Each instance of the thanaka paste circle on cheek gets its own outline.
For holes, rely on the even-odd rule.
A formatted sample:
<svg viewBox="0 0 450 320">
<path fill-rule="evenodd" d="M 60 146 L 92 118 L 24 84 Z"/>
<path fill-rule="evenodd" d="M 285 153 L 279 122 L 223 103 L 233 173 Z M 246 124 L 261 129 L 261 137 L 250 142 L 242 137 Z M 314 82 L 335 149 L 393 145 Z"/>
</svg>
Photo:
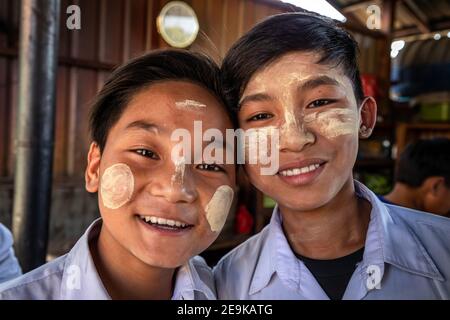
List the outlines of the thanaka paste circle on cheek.
<svg viewBox="0 0 450 320">
<path fill-rule="evenodd" d="M 205 209 L 206 213 L 206 218 L 213 232 L 220 232 L 224 226 L 227 217 L 231 207 L 234 195 L 234 191 L 229 185 L 223 185 L 218 187 L 213 196 L 207 205 Z"/>
<path fill-rule="evenodd" d="M 110 209 L 117 209 L 121 207 L 131 199 L 134 189 L 134 176 L 129 166 L 122 163 L 117 163 L 107 168 L 103 173 L 101 180 L 100 193 L 104 206 Z"/>
</svg>

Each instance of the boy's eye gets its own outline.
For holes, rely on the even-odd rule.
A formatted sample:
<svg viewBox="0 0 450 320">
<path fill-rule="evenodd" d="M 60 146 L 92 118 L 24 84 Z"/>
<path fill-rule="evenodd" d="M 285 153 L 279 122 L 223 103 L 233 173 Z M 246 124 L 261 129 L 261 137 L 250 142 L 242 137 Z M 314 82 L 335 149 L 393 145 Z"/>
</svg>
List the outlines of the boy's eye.
<svg viewBox="0 0 450 320">
<path fill-rule="evenodd" d="M 199 164 L 198 166 L 197 164 L 197 169 L 202 170 L 209 171 L 220 172 L 224 172 L 224 170 L 220 167 L 218 165 L 212 164 Z"/>
<path fill-rule="evenodd" d="M 158 157 L 153 151 L 145 149 L 138 149 L 134 151 L 142 156 L 147 157 L 153 159 L 159 159 Z"/>
<path fill-rule="evenodd" d="M 253 116 L 246 120 L 249 121 L 255 121 L 264 120 L 272 118 L 272 115 L 271 115 L 267 113 L 261 113 L 257 114 Z"/>
<path fill-rule="evenodd" d="M 319 107 L 330 104 L 336 101 L 329 99 L 318 99 L 309 104 L 308 108 L 314 108 Z"/>
</svg>

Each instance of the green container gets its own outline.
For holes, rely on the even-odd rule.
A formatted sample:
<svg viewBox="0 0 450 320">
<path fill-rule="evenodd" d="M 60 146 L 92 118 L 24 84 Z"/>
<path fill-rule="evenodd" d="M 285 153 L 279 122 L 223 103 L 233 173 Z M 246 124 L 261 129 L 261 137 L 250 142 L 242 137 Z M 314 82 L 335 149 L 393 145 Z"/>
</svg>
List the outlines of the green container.
<svg viewBox="0 0 450 320">
<path fill-rule="evenodd" d="M 422 120 L 427 121 L 450 121 L 450 102 L 444 102 L 442 103 L 426 103 L 421 105 L 420 109 L 420 113 Z"/>
<path fill-rule="evenodd" d="M 266 208 L 274 208 L 276 204 L 275 200 L 274 200 L 266 195 L 264 195 L 263 200 L 263 207 Z"/>
</svg>

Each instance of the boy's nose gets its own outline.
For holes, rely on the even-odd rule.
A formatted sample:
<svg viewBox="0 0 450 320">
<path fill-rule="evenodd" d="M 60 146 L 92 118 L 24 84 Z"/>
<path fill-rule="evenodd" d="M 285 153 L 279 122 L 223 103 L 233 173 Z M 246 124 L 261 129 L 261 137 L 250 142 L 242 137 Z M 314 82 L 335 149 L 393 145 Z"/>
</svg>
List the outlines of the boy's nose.
<svg viewBox="0 0 450 320">
<path fill-rule="evenodd" d="M 164 197 L 168 202 L 175 203 L 191 203 L 195 201 L 198 195 L 193 178 L 190 166 L 184 164 L 181 166 L 176 166 L 174 170 L 168 170 L 163 174 L 161 174 L 158 178 L 154 179 L 150 186 L 148 187 L 150 192 L 153 196 Z"/>
<path fill-rule="evenodd" d="M 316 139 L 314 134 L 305 126 L 302 119 L 297 119 L 297 118 L 290 121 L 286 121 L 280 128 L 280 151 L 284 151 L 299 152 L 303 150 L 306 146 L 314 143 Z"/>
</svg>

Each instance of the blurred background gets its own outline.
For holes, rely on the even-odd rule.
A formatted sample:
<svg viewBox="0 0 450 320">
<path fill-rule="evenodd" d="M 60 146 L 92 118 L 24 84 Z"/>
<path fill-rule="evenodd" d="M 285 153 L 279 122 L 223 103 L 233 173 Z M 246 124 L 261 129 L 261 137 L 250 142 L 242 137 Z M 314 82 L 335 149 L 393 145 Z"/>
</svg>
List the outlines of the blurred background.
<svg viewBox="0 0 450 320">
<path fill-rule="evenodd" d="M 371 139 L 362 141 L 354 175 L 379 195 L 391 191 L 397 156 L 409 142 L 441 136 L 450 138 L 450 1 L 438 0 L 391 0 L 369 1 L 342 0 L 322 1 L 317 0 L 295 1 L 261 0 L 197 0 L 172 2 L 163 0 L 62 0 L 60 4 L 56 86 L 56 99 L 53 162 L 53 173 L 47 255 L 47 260 L 67 252 L 88 226 L 99 215 L 96 198 L 84 190 L 84 173 L 89 142 L 88 121 L 89 103 L 114 68 L 129 59 L 155 49 L 174 46 L 207 53 L 220 63 L 227 50 L 239 37 L 264 18 L 279 13 L 306 10 L 316 11 L 334 18 L 355 37 L 360 47 L 360 69 L 365 93 L 376 98 L 380 107 L 376 127 Z M 13 208 L 17 124 L 21 14 L 21 0 L 0 0 L 0 222 L 11 228 Z M 273 201 L 251 187 L 242 174 L 239 178 L 239 197 L 220 237 L 203 255 L 211 265 L 226 252 L 263 228 L 268 222 L 274 205 Z"/>
</svg>

